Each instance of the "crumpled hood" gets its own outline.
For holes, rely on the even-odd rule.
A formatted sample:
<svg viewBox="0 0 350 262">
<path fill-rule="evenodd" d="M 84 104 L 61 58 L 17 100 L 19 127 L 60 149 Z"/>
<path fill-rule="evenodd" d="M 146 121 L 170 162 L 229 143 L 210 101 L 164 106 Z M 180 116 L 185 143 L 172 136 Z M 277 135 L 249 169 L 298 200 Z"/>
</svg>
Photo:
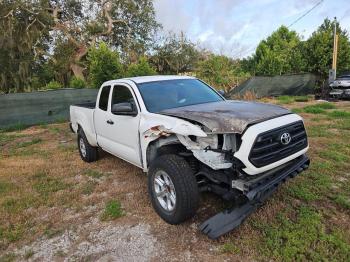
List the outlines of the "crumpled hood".
<svg viewBox="0 0 350 262">
<path fill-rule="evenodd" d="M 164 110 L 158 113 L 166 115 L 177 117 L 189 120 L 195 121 L 207 127 L 214 133 L 243 133 L 247 126 L 253 124 L 291 113 L 288 109 L 283 108 L 279 106 L 254 102 L 250 102 L 231 100 L 215 102 L 188 106 Z"/>
</svg>

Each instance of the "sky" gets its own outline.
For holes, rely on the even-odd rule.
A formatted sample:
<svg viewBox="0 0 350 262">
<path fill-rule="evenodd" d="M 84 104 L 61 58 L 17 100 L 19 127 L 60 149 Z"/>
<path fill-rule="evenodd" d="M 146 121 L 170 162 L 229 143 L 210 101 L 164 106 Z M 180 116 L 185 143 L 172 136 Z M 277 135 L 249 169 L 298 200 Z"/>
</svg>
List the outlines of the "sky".
<svg viewBox="0 0 350 262">
<path fill-rule="evenodd" d="M 218 54 L 224 54 L 234 58 L 239 58 L 246 57 L 252 54 L 259 42 L 268 36 L 282 25 L 288 26 L 309 10 L 321 0 L 225 0 L 155 0 L 154 4 L 156 12 L 156 20 L 162 24 L 164 30 L 176 33 L 184 32 L 187 37 L 202 48 L 205 48 Z M 295 30 L 303 39 L 307 39 L 322 23 L 325 18 L 333 19 L 336 16 L 339 21 L 342 28 L 350 32 L 350 0 L 324 0 L 320 4 L 302 19 L 290 27 L 291 30 Z"/>
</svg>

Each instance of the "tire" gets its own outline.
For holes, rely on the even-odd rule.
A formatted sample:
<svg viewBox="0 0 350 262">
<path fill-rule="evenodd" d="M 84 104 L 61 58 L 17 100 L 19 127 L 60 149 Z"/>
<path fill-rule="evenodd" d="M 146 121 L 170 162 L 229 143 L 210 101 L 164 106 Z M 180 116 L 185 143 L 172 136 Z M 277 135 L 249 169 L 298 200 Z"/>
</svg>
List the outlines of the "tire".
<svg viewBox="0 0 350 262">
<path fill-rule="evenodd" d="M 151 164 L 148 175 L 148 188 L 151 201 L 154 208 L 158 215 L 169 224 L 178 224 L 194 216 L 198 207 L 199 201 L 199 193 L 197 183 L 192 170 L 186 161 L 181 157 L 171 154 L 163 155 L 158 158 Z M 166 189 L 162 190 L 159 181 L 163 180 L 165 182 L 167 181 L 166 176 L 169 178 L 171 183 L 165 184 Z M 170 199 L 170 205 L 164 205 L 164 202 L 168 204 L 167 199 Z M 175 191 L 175 201 L 172 201 L 174 195 Z"/>
<path fill-rule="evenodd" d="M 97 147 L 94 147 L 90 145 L 83 131 L 81 130 L 78 131 L 77 141 L 79 153 L 81 157 L 82 160 L 89 163 L 92 162 L 97 161 L 98 157 L 98 151 Z"/>
</svg>

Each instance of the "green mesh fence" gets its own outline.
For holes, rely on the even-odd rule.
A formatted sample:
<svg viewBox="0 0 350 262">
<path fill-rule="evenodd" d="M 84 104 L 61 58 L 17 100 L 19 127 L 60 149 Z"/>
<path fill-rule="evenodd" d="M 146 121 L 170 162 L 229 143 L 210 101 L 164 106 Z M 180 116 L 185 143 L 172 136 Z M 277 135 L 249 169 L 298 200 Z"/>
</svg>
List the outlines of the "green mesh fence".
<svg viewBox="0 0 350 262">
<path fill-rule="evenodd" d="M 25 125 L 30 125 L 67 120 L 69 119 L 69 106 L 72 104 L 95 101 L 98 90 L 96 89 L 62 89 L 58 90 L 26 93 L 20 93 L 0 95 L 0 128 L 4 128 L 20 124 Z"/>
<path fill-rule="evenodd" d="M 251 78 L 244 82 L 240 85 L 232 90 L 227 94 L 227 97 L 232 98 L 236 96 L 241 96 L 248 92 L 254 93 L 256 97 L 260 98 L 270 96 L 291 95 L 295 96 L 313 94 L 315 86 L 316 80 L 316 76 L 312 74 L 298 74 L 294 75 L 268 76 L 256 76 Z"/>
</svg>

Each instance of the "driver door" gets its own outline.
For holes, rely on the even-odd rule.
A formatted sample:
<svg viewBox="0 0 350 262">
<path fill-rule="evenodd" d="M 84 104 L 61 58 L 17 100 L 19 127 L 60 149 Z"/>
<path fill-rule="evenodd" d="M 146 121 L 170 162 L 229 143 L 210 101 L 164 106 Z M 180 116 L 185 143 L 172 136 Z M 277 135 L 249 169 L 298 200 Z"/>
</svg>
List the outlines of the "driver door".
<svg viewBox="0 0 350 262">
<path fill-rule="evenodd" d="M 128 85 L 118 84 L 113 87 L 110 100 L 110 105 L 107 113 L 106 128 L 104 131 L 105 137 L 108 141 L 105 150 L 137 166 L 142 167 L 139 143 L 139 126 L 140 116 L 139 109 L 137 106 L 136 100 L 131 89 Z M 112 108 L 118 105 L 124 105 L 127 104 L 131 105 L 134 112 L 113 112 Z"/>
</svg>

